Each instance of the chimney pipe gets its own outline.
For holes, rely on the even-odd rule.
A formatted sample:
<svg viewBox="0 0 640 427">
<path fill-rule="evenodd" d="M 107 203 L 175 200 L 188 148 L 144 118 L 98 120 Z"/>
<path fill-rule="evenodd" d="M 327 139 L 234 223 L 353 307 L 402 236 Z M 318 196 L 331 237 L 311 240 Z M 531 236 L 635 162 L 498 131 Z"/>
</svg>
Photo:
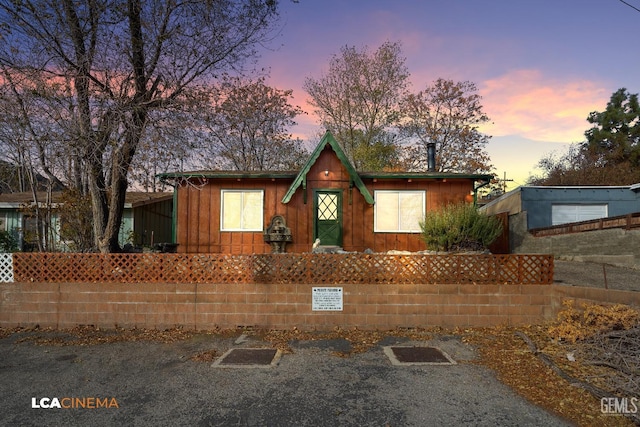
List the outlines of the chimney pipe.
<svg viewBox="0 0 640 427">
<path fill-rule="evenodd" d="M 434 172 L 436 169 L 436 163 L 435 159 L 436 155 L 436 143 L 434 142 L 428 142 L 427 145 L 428 168 L 429 173 L 430 172 Z"/>
</svg>

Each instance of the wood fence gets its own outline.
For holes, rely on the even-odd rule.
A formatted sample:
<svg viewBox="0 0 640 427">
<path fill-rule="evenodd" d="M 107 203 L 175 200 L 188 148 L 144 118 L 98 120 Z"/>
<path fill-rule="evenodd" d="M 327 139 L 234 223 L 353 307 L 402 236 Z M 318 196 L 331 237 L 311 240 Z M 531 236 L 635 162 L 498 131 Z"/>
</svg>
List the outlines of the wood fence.
<svg viewBox="0 0 640 427">
<path fill-rule="evenodd" d="M 629 229 L 640 228 L 640 212 L 630 214 L 593 220 L 584 221 L 541 228 L 531 229 L 530 232 L 533 236 L 539 237 L 590 231 L 617 228 Z"/>
<path fill-rule="evenodd" d="M 293 284 L 553 284 L 553 255 L 526 254 L 508 255 L 396 255 L 355 253 L 351 254 L 319 254 L 305 253 L 240 255 L 206 254 L 90 254 L 51 253 L 17 253 L 12 255 L 11 274 L 12 281 L 38 283 L 189 283 L 248 284 L 252 283 Z"/>
</svg>

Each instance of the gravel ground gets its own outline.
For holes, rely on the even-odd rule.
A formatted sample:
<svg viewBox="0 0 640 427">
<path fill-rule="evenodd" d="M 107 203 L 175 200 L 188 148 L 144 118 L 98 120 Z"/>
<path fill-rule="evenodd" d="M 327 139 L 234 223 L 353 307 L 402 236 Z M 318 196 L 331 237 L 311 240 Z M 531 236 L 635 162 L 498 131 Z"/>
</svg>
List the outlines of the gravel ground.
<svg viewBox="0 0 640 427">
<path fill-rule="evenodd" d="M 556 259 L 554 262 L 554 283 L 575 286 L 597 287 L 602 288 L 608 287 L 610 289 L 640 291 L 640 270 L 597 263 L 589 262 L 565 261 Z"/>
<path fill-rule="evenodd" d="M 277 366 L 266 368 L 214 368 L 211 362 L 197 362 L 189 358 L 202 351 L 215 349 L 219 356 L 232 347 L 268 347 L 267 343 L 254 336 L 243 342 L 237 342 L 237 337 L 226 338 L 200 334 L 186 340 L 172 343 L 127 342 L 85 346 L 55 346 L 16 342 L 21 333 L 0 340 L 0 380 L 2 395 L 0 402 L 0 425 L 31 426 L 55 425 L 212 426 L 425 426 L 431 425 L 516 426 L 559 426 L 568 424 L 525 400 L 497 380 L 490 370 L 468 362 L 476 357 L 473 348 L 454 337 L 444 337 L 427 343 L 411 341 L 406 338 L 388 337 L 367 352 L 344 358 L 333 355 L 331 351 L 343 351 L 351 345 L 345 340 L 294 341 L 290 343 L 294 353 L 283 355 Z M 393 366 L 381 348 L 393 344 L 438 346 L 460 363 L 449 366 Z M 81 397 L 116 398 L 118 408 L 81 409 L 33 409 L 32 398 Z"/>
</svg>

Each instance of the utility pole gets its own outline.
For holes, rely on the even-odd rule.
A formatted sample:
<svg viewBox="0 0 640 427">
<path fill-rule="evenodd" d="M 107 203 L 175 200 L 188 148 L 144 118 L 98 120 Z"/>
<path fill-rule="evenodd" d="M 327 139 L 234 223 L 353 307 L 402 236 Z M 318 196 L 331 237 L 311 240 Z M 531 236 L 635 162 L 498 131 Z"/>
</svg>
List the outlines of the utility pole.
<svg viewBox="0 0 640 427">
<path fill-rule="evenodd" d="M 504 174 L 504 178 L 501 180 L 499 180 L 501 183 L 503 190 L 503 194 L 507 192 L 506 187 L 507 189 L 507 182 L 512 182 L 515 180 L 511 179 L 507 179 L 507 174 L 505 170 Z"/>
</svg>

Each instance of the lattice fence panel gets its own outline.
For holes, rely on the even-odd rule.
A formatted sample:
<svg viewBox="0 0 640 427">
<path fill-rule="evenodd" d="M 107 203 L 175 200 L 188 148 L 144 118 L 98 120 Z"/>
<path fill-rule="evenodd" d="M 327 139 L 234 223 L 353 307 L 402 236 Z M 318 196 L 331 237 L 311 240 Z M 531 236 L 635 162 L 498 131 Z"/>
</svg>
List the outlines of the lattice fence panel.
<svg viewBox="0 0 640 427">
<path fill-rule="evenodd" d="M 287 262 L 280 262 L 283 261 L 266 254 L 262 254 L 254 257 L 252 269 L 254 280 L 258 283 L 282 283 L 280 275 L 285 275 L 287 274 L 281 271 L 285 268 L 290 275 L 295 276 L 295 274 Z"/>
<path fill-rule="evenodd" d="M 308 283 L 308 271 L 307 269 L 308 259 L 304 257 L 296 256 L 292 254 L 272 254 L 268 255 L 256 255 L 254 259 L 256 263 L 271 264 L 270 266 L 263 266 L 262 271 L 265 274 L 255 277 L 258 282 L 283 284 Z M 273 276 L 272 280 L 266 273 L 268 268 Z"/>
<path fill-rule="evenodd" d="M 13 263 L 13 253 L 0 253 L 0 283 L 14 282 Z"/>
<path fill-rule="evenodd" d="M 110 282 L 131 283 L 151 283 L 158 282 L 161 277 L 162 268 L 161 261 L 165 257 L 155 257 L 154 254 L 114 254 L 114 256 L 109 257 L 108 270 L 109 275 L 107 280 Z"/>
<path fill-rule="evenodd" d="M 424 283 L 453 284 L 464 283 L 549 284 L 553 282 L 553 257 L 549 255 L 396 255 L 374 254 L 268 254 L 248 255 L 206 254 L 109 254 L 22 253 L 13 255 L 13 277 L 14 281 L 85 283 L 89 282 L 122 283 L 164 282 L 175 283 L 275 283 L 320 284 L 401 284 Z M 6 257 L 0 259 L 0 279 L 8 278 Z"/>
<path fill-rule="evenodd" d="M 519 257 L 508 256 L 496 256 L 496 265 L 498 272 L 497 278 L 499 283 L 507 284 L 511 283 L 518 284 L 520 279 L 519 268 Z"/>
<path fill-rule="evenodd" d="M 403 275 L 403 279 L 402 283 L 412 284 L 413 283 L 429 283 L 430 271 L 429 256 L 420 255 L 418 256 L 399 256 L 398 261 L 402 267 Z"/>
<path fill-rule="evenodd" d="M 458 283 L 458 257 L 436 255 L 431 261 L 431 274 L 428 283 L 447 284 Z"/>
<path fill-rule="evenodd" d="M 326 284 L 336 284 L 335 271 L 336 265 L 340 260 L 335 255 L 337 254 L 314 254 L 319 256 L 309 257 L 307 266 L 309 283 Z M 345 281 L 344 283 L 348 283 L 348 277 L 344 277 Z"/>
<path fill-rule="evenodd" d="M 354 255 L 349 255 L 348 257 L 343 259 L 341 265 L 341 269 L 338 273 L 339 277 L 344 277 L 350 279 L 349 283 L 359 284 L 372 283 L 371 284 L 380 283 L 381 274 L 384 270 L 380 262 L 380 258 L 375 255 L 372 255 L 361 257 Z"/>
<path fill-rule="evenodd" d="M 105 272 L 111 272 L 110 263 L 110 255 L 94 254 L 83 254 L 82 256 L 73 258 L 70 256 L 68 260 L 71 265 L 72 271 L 67 272 L 73 275 L 73 280 L 69 281 L 84 282 L 94 282 L 109 281 L 110 277 L 106 276 Z"/>
<path fill-rule="evenodd" d="M 42 269 L 32 260 L 31 254 L 26 254 L 16 254 L 13 261 L 14 276 L 14 280 L 18 282 L 29 282 L 27 281 L 40 282 L 48 281 L 49 278 L 39 277 L 39 273 Z M 42 258 L 41 254 L 38 258 Z"/>
<path fill-rule="evenodd" d="M 253 282 L 253 261 L 251 256 L 235 255 L 222 255 L 217 261 L 216 278 L 219 279 L 213 283 L 249 283 Z"/>
<path fill-rule="evenodd" d="M 545 259 L 540 257 L 535 257 L 523 257 L 519 258 L 520 262 L 520 283 L 525 284 L 531 284 L 540 283 L 551 278 L 551 282 L 553 279 L 553 272 L 552 263 Z"/>
<path fill-rule="evenodd" d="M 495 267 L 492 256 L 478 256 L 476 257 L 467 257 L 459 259 L 457 266 L 456 276 L 459 283 L 469 284 L 486 283 L 491 283 L 496 281 Z"/>
<path fill-rule="evenodd" d="M 181 282 L 190 283 L 199 282 L 199 278 L 193 265 L 196 258 L 188 255 L 174 254 L 165 254 L 164 256 L 158 257 L 160 270 L 159 273 L 159 280 L 163 282 L 172 283 L 177 283 Z"/>
<path fill-rule="evenodd" d="M 371 281 L 373 283 L 383 284 L 398 283 L 404 283 L 406 278 L 402 265 L 399 261 L 399 257 L 391 255 L 374 255 L 372 259 L 375 260 L 374 265 L 369 268 Z"/>
<path fill-rule="evenodd" d="M 190 259 L 191 267 L 191 281 L 198 283 L 220 283 L 218 271 L 224 262 L 220 255 L 216 254 L 199 254 L 197 255 L 186 255 Z"/>
</svg>

